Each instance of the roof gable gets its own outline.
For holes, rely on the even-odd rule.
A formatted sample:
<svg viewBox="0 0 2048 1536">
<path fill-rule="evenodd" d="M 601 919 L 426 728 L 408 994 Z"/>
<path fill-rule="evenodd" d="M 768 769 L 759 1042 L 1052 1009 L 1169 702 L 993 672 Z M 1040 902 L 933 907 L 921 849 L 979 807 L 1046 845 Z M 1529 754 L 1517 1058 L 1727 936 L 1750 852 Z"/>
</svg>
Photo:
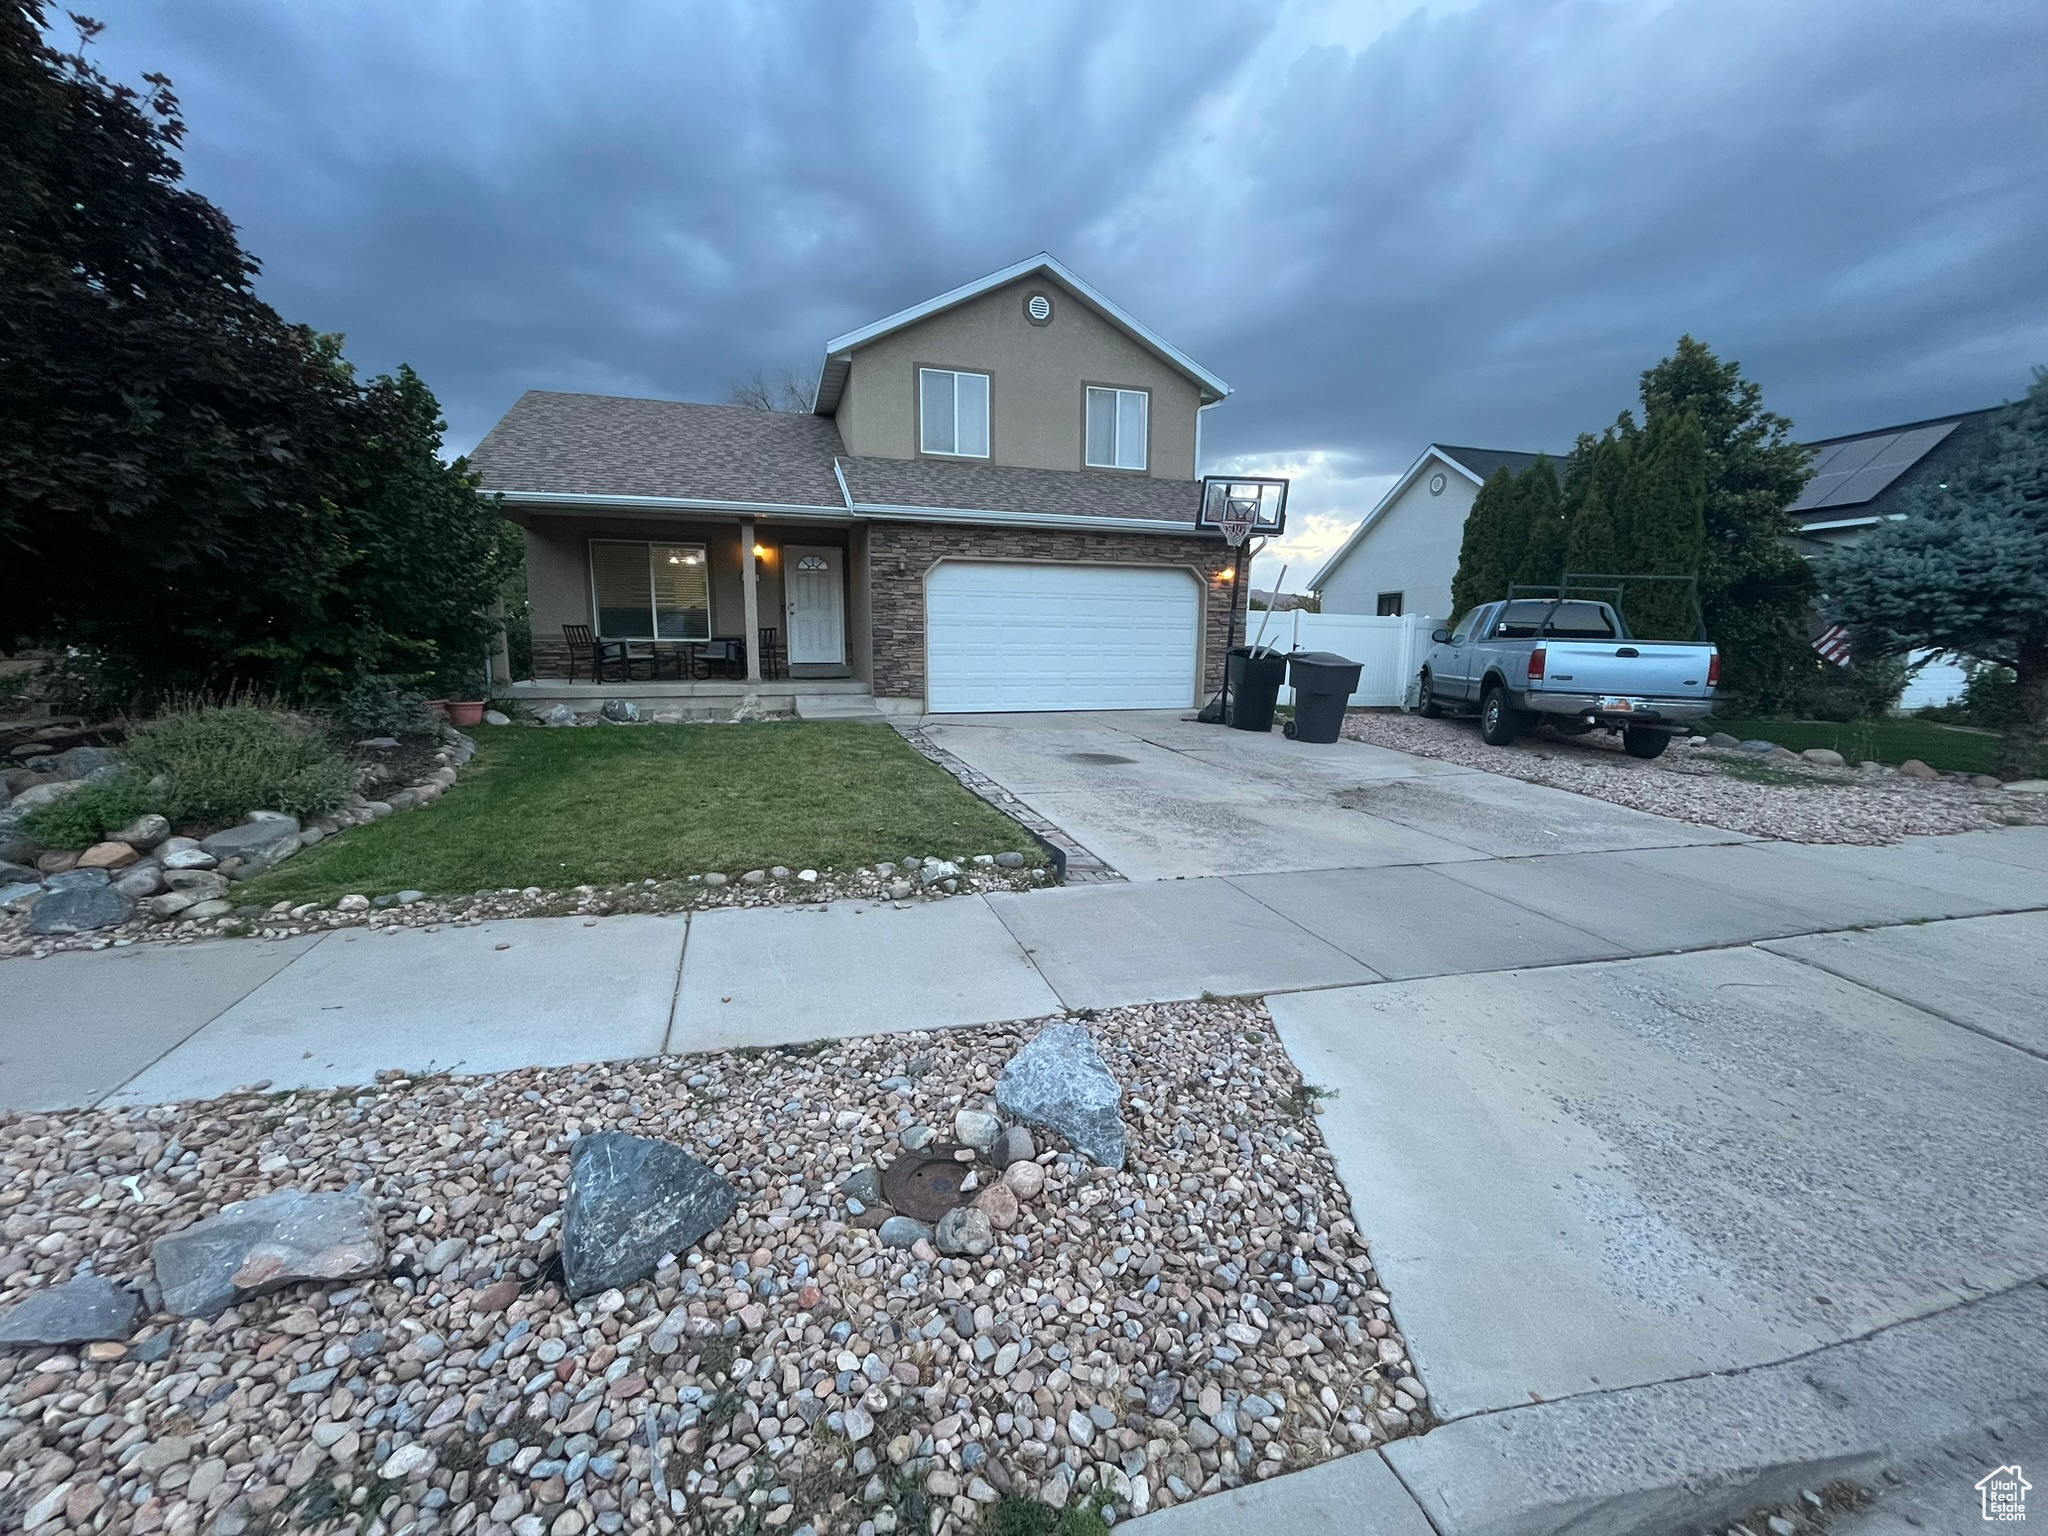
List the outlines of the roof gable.
<svg viewBox="0 0 2048 1536">
<path fill-rule="evenodd" d="M 850 370 L 852 354 L 861 347 L 1021 279 L 1040 274 L 1050 278 L 1114 326 L 1194 382 L 1208 404 L 1221 400 L 1232 392 L 1229 385 L 1105 297 L 1047 253 L 1039 254 L 828 341 L 813 406 L 818 415 L 831 415 L 837 408 Z"/>
<path fill-rule="evenodd" d="M 1421 476 L 1430 463 L 1440 464 L 1464 476 L 1476 486 L 1482 486 L 1495 470 L 1504 467 L 1518 475 L 1546 454 L 1449 446 L 1432 442 L 1370 510 L 1345 542 L 1327 559 L 1308 584 L 1308 590 L 1318 590 L 1363 541 L 1379 520 Z"/>
</svg>

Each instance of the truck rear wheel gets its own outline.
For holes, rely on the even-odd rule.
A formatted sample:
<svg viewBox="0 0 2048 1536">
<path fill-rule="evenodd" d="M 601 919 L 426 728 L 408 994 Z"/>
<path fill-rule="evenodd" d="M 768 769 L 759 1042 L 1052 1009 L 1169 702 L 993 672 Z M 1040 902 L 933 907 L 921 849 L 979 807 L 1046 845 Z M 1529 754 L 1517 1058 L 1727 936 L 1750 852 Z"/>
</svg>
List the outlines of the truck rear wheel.
<svg viewBox="0 0 2048 1536">
<path fill-rule="evenodd" d="M 1510 706 L 1505 689 L 1499 682 L 1488 685 L 1483 696 L 1480 715 L 1480 735 L 1488 745 L 1505 747 L 1512 744 L 1522 727 L 1521 712 Z"/>
<path fill-rule="evenodd" d="M 1668 745 L 1670 738 L 1666 732 L 1641 727 L 1626 727 L 1622 734 L 1623 747 L 1626 753 L 1632 757 L 1646 760 L 1655 759 L 1663 753 Z"/>
<path fill-rule="evenodd" d="M 1420 675 L 1418 712 L 1423 718 L 1436 719 L 1443 715 L 1443 707 L 1434 697 L 1432 678 L 1429 669 L 1425 666 Z"/>
</svg>

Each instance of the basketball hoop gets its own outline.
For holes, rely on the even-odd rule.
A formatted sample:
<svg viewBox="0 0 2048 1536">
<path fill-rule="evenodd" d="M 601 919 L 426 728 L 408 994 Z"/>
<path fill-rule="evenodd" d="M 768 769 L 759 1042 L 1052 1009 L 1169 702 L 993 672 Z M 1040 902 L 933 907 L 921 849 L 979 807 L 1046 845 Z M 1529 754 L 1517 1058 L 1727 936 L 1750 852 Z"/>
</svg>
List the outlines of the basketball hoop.
<svg viewBox="0 0 2048 1536">
<path fill-rule="evenodd" d="M 1256 498 L 1227 497 L 1224 508 L 1216 523 L 1226 542 L 1233 550 L 1241 548 L 1257 524 L 1261 502 Z"/>
</svg>

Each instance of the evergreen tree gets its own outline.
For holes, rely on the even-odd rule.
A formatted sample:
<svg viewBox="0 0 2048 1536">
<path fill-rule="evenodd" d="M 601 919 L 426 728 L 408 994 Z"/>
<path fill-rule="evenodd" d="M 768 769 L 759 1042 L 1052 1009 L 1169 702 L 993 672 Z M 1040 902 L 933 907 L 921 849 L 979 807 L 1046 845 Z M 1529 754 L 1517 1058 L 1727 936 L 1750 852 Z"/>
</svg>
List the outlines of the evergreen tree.
<svg viewBox="0 0 2048 1536">
<path fill-rule="evenodd" d="M 1473 607 L 1503 597 L 1513 567 L 1507 564 L 1505 550 L 1518 518 L 1520 494 L 1513 475 L 1503 466 L 1488 479 L 1475 499 L 1464 524 L 1459 562 L 1452 586 L 1452 623 Z"/>
<path fill-rule="evenodd" d="M 1975 451 L 1940 483 L 1923 483 L 1903 499 L 1904 518 L 1879 524 L 1860 542 L 1828 557 L 1820 571 L 1827 615 L 1851 629 L 1858 648 L 1897 655 L 1916 649 L 1936 649 L 2011 668 L 2016 676 L 2012 714 L 2002 732 L 1996 771 L 2005 779 L 2033 776 L 2048 727 L 2048 370 L 2038 370 L 2028 395 L 1991 416 Z"/>
<path fill-rule="evenodd" d="M 1795 528 L 1787 511 L 1811 474 L 1808 451 L 1790 439 L 1791 422 L 1763 408 L 1761 386 L 1743 378 L 1738 362 L 1722 363 L 1707 346 L 1682 335 L 1673 354 L 1642 375 L 1641 392 L 1646 424 L 1692 412 L 1704 436 L 1707 460 L 1704 551 L 1700 564 L 1700 599 L 1709 634 L 1722 650 L 1722 694 L 1741 696 L 1745 707 L 1769 709 L 1783 701 L 1809 662 L 1808 617 L 1814 594 L 1813 575 L 1788 541 Z"/>
<path fill-rule="evenodd" d="M 1513 578 L 1515 582 L 1531 585 L 1555 585 L 1565 565 L 1568 530 L 1559 484 L 1552 464 L 1546 455 L 1539 454 L 1533 465 L 1517 478 L 1517 487 L 1526 522 L 1524 542 Z"/>
<path fill-rule="evenodd" d="M 1567 571 L 1598 574 L 1617 572 L 1620 558 L 1614 526 L 1608 508 L 1606 493 L 1601 483 L 1595 479 L 1586 483 L 1578 504 L 1570 518 L 1564 565 Z"/>
<path fill-rule="evenodd" d="M 1704 548 L 1708 466 L 1705 436 L 1696 417 L 1689 411 L 1676 415 L 1666 412 L 1653 417 L 1630 459 L 1622 490 L 1628 531 L 1622 553 L 1623 569 L 1627 574 L 1691 576 L 1699 571 Z M 1644 638 L 1693 638 L 1694 622 L 1690 597 L 1678 583 L 1644 582 L 1627 588 L 1623 608 L 1633 633 Z"/>
</svg>

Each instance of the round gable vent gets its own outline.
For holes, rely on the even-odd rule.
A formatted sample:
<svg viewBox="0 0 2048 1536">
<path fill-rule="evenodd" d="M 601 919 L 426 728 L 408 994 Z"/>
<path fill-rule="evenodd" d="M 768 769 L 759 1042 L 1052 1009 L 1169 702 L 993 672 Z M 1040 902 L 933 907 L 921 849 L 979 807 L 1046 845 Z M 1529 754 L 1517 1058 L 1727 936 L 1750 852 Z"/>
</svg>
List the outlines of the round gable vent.
<svg viewBox="0 0 2048 1536">
<path fill-rule="evenodd" d="M 1049 296 L 1043 293 L 1033 293 L 1025 300 L 1025 311 L 1027 318 L 1032 324 L 1042 326 L 1048 324 L 1052 317 L 1053 307 Z"/>
<path fill-rule="evenodd" d="M 1447 484 L 1446 476 L 1439 472 L 1432 475 L 1428 483 L 1429 492 L 1433 496 L 1441 495 Z"/>
</svg>

